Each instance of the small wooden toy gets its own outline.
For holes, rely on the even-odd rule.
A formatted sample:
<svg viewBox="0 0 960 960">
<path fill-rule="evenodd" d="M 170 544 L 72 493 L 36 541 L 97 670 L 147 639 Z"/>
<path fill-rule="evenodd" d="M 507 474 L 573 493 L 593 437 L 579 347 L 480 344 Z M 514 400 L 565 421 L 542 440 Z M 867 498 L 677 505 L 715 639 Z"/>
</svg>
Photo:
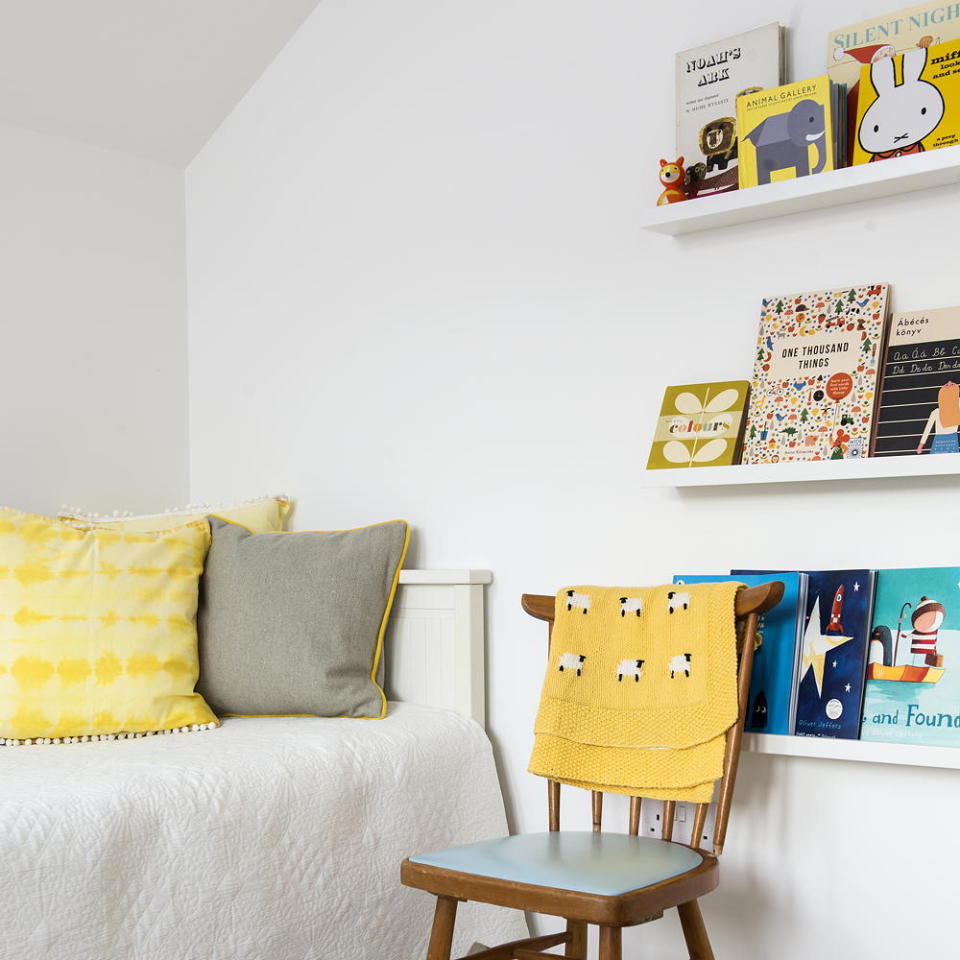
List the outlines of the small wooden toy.
<svg viewBox="0 0 960 960">
<path fill-rule="evenodd" d="M 660 160 L 660 167 L 659 180 L 664 189 L 657 202 L 657 206 L 686 200 L 687 196 L 683 188 L 686 180 L 686 174 L 683 166 L 685 158 L 681 156 L 674 162 L 669 162 L 663 159 Z"/>
</svg>

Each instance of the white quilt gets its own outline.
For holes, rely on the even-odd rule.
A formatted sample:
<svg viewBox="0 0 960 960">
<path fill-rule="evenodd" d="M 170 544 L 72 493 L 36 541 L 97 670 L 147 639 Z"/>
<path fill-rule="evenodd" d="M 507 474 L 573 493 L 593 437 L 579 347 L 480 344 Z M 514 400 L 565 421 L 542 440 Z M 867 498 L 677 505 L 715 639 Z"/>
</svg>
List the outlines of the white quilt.
<svg viewBox="0 0 960 960">
<path fill-rule="evenodd" d="M 5 960 L 419 960 L 424 956 L 435 898 L 399 884 L 399 864 L 406 855 L 505 834 L 503 805 L 488 739 L 477 725 L 451 712 L 393 703 L 383 721 L 299 718 L 227 719 L 218 730 L 126 741 L 0 748 L 0 959 Z M 455 957 L 476 940 L 491 944 L 527 935 L 519 913 L 464 903 L 459 910 Z"/>
</svg>

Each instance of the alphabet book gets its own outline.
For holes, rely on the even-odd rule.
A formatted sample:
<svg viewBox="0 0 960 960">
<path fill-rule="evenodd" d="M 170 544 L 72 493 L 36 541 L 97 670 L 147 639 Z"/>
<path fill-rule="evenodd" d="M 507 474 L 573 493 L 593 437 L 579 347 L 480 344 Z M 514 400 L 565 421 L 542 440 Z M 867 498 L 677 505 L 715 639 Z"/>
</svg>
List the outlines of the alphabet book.
<svg viewBox="0 0 960 960">
<path fill-rule="evenodd" d="M 833 459 L 857 459 L 867 456 L 877 397 L 877 375 L 887 320 L 888 285 L 870 284 L 791 295 L 763 297 L 742 461 L 746 464 Z"/>
<path fill-rule="evenodd" d="M 844 86 L 834 83 L 825 75 L 772 88 L 747 93 L 737 98 L 736 107 L 739 148 L 739 183 L 740 189 L 837 169 L 844 164 L 846 97 Z"/>
<path fill-rule="evenodd" d="M 959 452 L 958 431 L 960 422 L 960 307 L 893 314 L 883 363 L 879 411 L 872 441 L 871 456 L 924 455 Z"/>
<path fill-rule="evenodd" d="M 861 739 L 866 740 L 960 747 L 960 567 L 879 570 L 869 651 Z"/>
</svg>

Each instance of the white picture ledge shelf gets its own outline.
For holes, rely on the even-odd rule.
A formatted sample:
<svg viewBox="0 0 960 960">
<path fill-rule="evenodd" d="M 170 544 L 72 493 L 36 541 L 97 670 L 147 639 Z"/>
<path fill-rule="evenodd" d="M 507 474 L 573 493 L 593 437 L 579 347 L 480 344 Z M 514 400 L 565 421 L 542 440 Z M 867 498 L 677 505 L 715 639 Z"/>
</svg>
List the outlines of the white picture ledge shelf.
<svg viewBox="0 0 960 960">
<path fill-rule="evenodd" d="M 672 235 L 679 235 L 883 197 L 924 189 L 960 184 L 960 145 L 928 151 L 924 153 L 847 168 L 652 208 L 641 226 L 645 229 Z"/>
<path fill-rule="evenodd" d="M 870 458 L 859 460 L 835 460 L 796 462 L 756 465 L 745 465 L 646 470 L 641 484 L 646 487 L 682 487 L 736 485 L 845 480 L 849 481 L 872 479 L 960 475 L 960 454 L 931 454 L 890 457 Z"/>
<path fill-rule="evenodd" d="M 960 748 L 917 745 L 911 744 L 870 742 L 851 740 L 749 733 L 744 736 L 742 746 L 743 752 L 780 756 L 787 756 L 881 763 L 900 765 L 956 769 L 960 769 Z"/>
</svg>

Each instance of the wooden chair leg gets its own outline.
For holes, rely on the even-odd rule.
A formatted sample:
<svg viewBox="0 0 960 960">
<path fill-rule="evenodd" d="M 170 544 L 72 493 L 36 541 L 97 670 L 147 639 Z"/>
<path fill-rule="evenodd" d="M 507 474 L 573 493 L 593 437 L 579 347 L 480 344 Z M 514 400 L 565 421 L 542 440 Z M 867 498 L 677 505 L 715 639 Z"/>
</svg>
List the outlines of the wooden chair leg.
<svg viewBox="0 0 960 960">
<path fill-rule="evenodd" d="M 564 956 L 568 958 L 576 958 L 576 960 L 587 960 L 587 924 L 583 921 L 568 920 L 566 926 L 567 932 L 571 934 L 571 940 L 566 944 Z"/>
<path fill-rule="evenodd" d="M 622 960 L 622 942 L 621 935 L 623 930 L 619 927 L 600 926 L 599 931 L 599 960 Z"/>
<path fill-rule="evenodd" d="M 678 906 L 678 911 L 690 960 L 715 960 L 699 906 L 696 899 Z"/>
<path fill-rule="evenodd" d="M 427 960 L 450 960 L 458 900 L 452 897 L 438 896 L 430 939 L 427 954 Z"/>
</svg>

